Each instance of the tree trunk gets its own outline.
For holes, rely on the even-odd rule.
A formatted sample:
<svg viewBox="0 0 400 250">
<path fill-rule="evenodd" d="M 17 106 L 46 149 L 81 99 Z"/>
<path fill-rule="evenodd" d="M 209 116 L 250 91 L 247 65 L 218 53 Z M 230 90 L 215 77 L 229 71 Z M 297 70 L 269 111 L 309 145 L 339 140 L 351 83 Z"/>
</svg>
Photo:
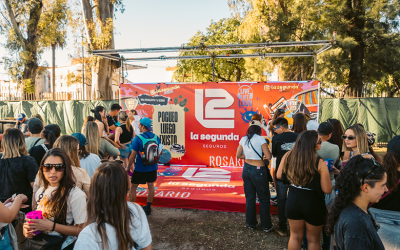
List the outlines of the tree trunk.
<svg viewBox="0 0 400 250">
<path fill-rule="evenodd" d="M 364 20 L 365 11 L 363 7 L 362 0 L 347 0 L 346 4 L 346 8 L 345 19 L 350 22 L 347 32 L 348 36 L 353 37 L 357 45 L 353 47 L 350 52 L 351 57 L 350 62 L 350 68 L 348 84 L 348 88 L 347 92 L 356 97 L 362 97 L 363 81 L 363 71 L 364 49 L 363 33 L 364 25 Z"/>
<path fill-rule="evenodd" d="M 52 99 L 55 100 L 55 56 L 56 44 L 52 44 L 52 82 L 51 86 L 52 94 Z"/>
</svg>

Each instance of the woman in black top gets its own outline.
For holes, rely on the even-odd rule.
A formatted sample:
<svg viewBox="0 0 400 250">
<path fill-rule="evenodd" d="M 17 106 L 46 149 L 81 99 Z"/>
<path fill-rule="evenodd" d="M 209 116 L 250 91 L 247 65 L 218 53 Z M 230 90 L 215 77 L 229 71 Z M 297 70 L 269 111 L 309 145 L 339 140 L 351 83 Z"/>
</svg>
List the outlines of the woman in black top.
<svg viewBox="0 0 400 250">
<path fill-rule="evenodd" d="M 304 229 L 306 229 L 306 233 L 308 244 L 308 249 L 321 249 L 320 240 L 320 236 L 324 222 L 325 222 L 326 210 L 324 193 L 330 194 L 332 190 L 332 184 L 330 180 L 329 171 L 325 163 L 316 153 L 321 147 L 321 142 L 316 131 L 312 130 L 300 133 L 292 149 L 283 156 L 277 174 L 278 179 L 286 178 L 290 183 L 288 197 L 286 203 L 285 214 L 289 221 L 290 229 L 290 236 L 288 249 L 301 249 L 301 244 L 304 234 Z"/>
<path fill-rule="evenodd" d="M 377 233 L 378 226 L 368 211 L 368 204 L 378 202 L 382 195 L 388 191 L 386 184 L 387 178 L 385 170 L 375 159 L 367 159 L 360 155 L 357 155 L 349 160 L 336 179 L 335 189 L 337 190 L 337 194 L 333 204 L 330 208 L 327 219 L 326 230 L 328 235 L 333 234 L 336 242 L 338 250 L 351 250 L 355 249 L 372 250 L 383 250 L 385 249 L 380 238 Z"/>
<path fill-rule="evenodd" d="M 3 202 L 15 194 L 25 194 L 28 198 L 27 205 L 31 205 L 32 201 L 32 195 L 33 191 L 32 189 L 35 178 L 38 172 L 38 166 L 33 157 L 29 156 L 26 147 L 24 135 L 22 133 L 19 129 L 8 129 L 3 136 L 1 148 L 3 152 L 3 155 L 0 161 L 0 181 L 1 185 L 0 192 L 0 201 Z M 28 207 L 20 210 L 26 213 L 31 211 L 31 206 Z"/>
<path fill-rule="evenodd" d="M 60 127 L 58 125 L 54 124 L 50 124 L 50 125 L 45 126 L 43 131 L 42 133 L 42 137 L 46 140 L 44 144 L 33 147 L 29 152 L 30 155 L 34 157 L 36 161 L 38 166 L 40 166 L 40 164 L 45 154 L 48 150 L 52 149 L 54 143 L 60 135 L 61 131 Z"/>
<path fill-rule="evenodd" d="M 131 122 L 129 117 L 127 113 L 125 111 L 121 111 L 118 116 L 118 121 L 122 124 L 116 129 L 115 134 L 115 142 L 122 148 L 118 149 L 120 150 L 120 158 L 122 158 L 123 159 L 125 168 L 127 169 L 128 163 L 128 158 L 132 150 L 131 145 L 132 140 L 135 136 L 134 130 L 132 126 L 131 127 Z"/>
<path fill-rule="evenodd" d="M 387 175 L 387 187 L 389 191 L 383 195 L 379 202 L 373 204 L 369 211 L 373 215 L 380 227 L 378 233 L 386 249 L 393 249 L 394 245 L 398 247 L 394 249 L 400 249 L 400 241 L 398 237 L 400 234 L 400 136 L 395 136 L 388 144 L 387 149 L 387 153 L 383 158 L 383 167 L 385 168 Z"/>
</svg>

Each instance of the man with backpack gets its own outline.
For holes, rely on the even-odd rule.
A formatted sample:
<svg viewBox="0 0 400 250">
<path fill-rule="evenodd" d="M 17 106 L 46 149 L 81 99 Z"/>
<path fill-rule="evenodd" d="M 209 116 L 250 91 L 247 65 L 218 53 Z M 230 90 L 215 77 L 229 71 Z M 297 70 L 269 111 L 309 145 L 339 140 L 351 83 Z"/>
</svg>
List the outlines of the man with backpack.
<svg viewBox="0 0 400 250">
<path fill-rule="evenodd" d="M 141 184 L 147 184 L 148 188 L 147 203 L 143 208 L 147 216 L 151 214 L 151 205 L 154 198 L 154 183 L 157 179 L 158 162 L 162 148 L 162 146 L 160 138 L 152 132 L 152 121 L 148 118 L 141 118 L 139 125 L 139 129 L 141 134 L 136 136 L 132 144 L 132 152 L 129 158 L 129 167 L 133 164 L 136 158 L 136 161 L 131 180 L 132 183 L 129 196 L 131 202 L 135 202 L 136 198 L 136 189 Z"/>
</svg>

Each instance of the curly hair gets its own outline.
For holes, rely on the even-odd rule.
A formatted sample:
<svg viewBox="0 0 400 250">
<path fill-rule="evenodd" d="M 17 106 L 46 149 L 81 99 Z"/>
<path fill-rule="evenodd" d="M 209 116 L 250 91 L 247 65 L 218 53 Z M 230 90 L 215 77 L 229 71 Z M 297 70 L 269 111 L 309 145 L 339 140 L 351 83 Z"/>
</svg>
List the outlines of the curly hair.
<svg viewBox="0 0 400 250">
<path fill-rule="evenodd" d="M 382 164 L 385 169 L 387 173 L 387 187 L 389 190 L 393 188 L 392 192 L 398 191 L 397 190 L 398 172 L 398 168 L 400 165 L 400 160 L 396 155 L 396 154 L 388 150 L 387 154 L 384 155 Z"/>
<path fill-rule="evenodd" d="M 374 188 L 376 183 L 382 180 L 385 174 L 385 169 L 373 159 L 367 159 L 359 155 L 357 155 L 350 159 L 346 166 L 341 171 L 336 180 L 335 189 L 337 191 L 337 195 L 332 205 L 329 209 L 326 225 L 326 233 L 329 235 L 333 234 L 335 225 L 338 220 L 343 209 L 344 209 L 356 199 L 361 193 L 362 179 L 365 175 L 364 182 Z M 379 228 L 372 216 L 370 215 L 372 221 L 376 230 Z M 374 166 L 375 164 L 376 168 L 369 174 L 365 176 Z"/>
</svg>

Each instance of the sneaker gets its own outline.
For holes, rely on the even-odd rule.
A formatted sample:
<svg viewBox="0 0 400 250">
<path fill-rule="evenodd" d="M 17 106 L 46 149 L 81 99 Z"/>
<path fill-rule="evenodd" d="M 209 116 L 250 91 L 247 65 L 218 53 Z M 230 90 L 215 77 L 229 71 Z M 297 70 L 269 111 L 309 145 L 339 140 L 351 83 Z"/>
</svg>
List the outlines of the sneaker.
<svg viewBox="0 0 400 250">
<path fill-rule="evenodd" d="M 273 230 L 274 228 L 274 226 L 270 226 L 272 227 L 268 229 L 263 229 L 263 231 L 268 233 L 269 232 Z"/>
<path fill-rule="evenodd" d="M 274 229 L 279 235 L 283 237 L 287 237 L 288 236 L 287 231 L 281 230 L 279 226 L 280 225 L 274 225 Z"/>
<path fill-rule="evenodd" d="M 146 215 L 151 215 L 151 206 L 150 208 L 146 208 L 146 206 L 144 206 L 142 207 Z"/>
<path fill-rule="evenodd" d="M 259 223 L 256 223 L 258 224 L 254 227 L 248 226 L 247 224 L 247 226 L 250 230 L 254 230 L 258 227 Z"/>
</svg>

